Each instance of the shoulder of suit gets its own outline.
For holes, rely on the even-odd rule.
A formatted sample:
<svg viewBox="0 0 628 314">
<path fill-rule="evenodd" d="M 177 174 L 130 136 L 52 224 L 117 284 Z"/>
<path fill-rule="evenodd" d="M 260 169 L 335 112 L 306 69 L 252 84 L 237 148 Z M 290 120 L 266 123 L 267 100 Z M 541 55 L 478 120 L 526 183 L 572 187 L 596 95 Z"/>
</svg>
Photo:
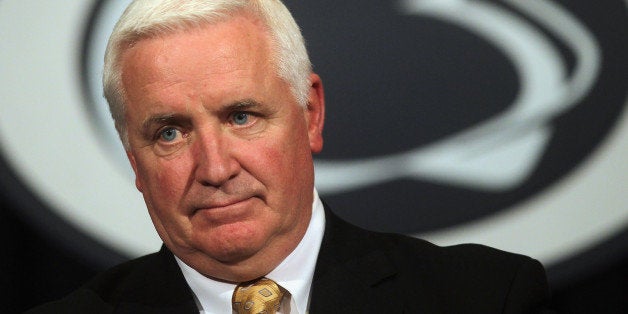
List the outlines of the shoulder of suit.
<svg viewBox="0 0 628 314">
<path fill-rule="evenodd" d="M 163 276 L 158 273 L 169 271 L 165 269 L 177 264 L 173 261 L 172 263 L 168 262 L 168 253 L 163 251 L 151 254 L 122 263 L 107 270 L 97 275 L 81 287 L 63 298 L 43 305 L 32 310 L 29 313 L 110 313 L 120 302 L 135 301 L 134 291 L 143 291 L 159 285 Z"/>
<path fill-rule="evenodd" d="M 159 253 L 154 253 L 130 260 L 112 267 L 97 275 L 85 284 L 82 288 L 94 291 L 106 298 L 116 298 L 116 292 L 120 291 L 122 287 L 135 284 L 137 277 L 144 273 L 149 272 L 154 268 L 151 266 L 157 262 Z"/>
<path fill-rule="evenodd" d="M 433 288 L 443 284 L 443 289 L 453 286 L 461 287 L 468 285 L 471 290 L 474 285 L 481 286 L 507 286 L 519 276 L 523 274 L 529 275 L 530 279 L 537 280 L 541 283 L 545 282 L 545 273 L 542 265 L 537 261 L 527 256 L 504 251 L 483 245 L 477 244 L 462 244 L 450 246 L 439 246 L 424 240 L 403 235 L 391 234 L 371 233 L 371 238 L 382 238 L 380 245 L 385 254 L 396 266 L 402 277 L 411 280 L 431 281 Z"/>
<path fill-rule="evenodd" d="M 477 264 L 485 267 L 495 265 L 510 265 L 515 268 L 521 264 L 533 261 L 532 259 L 524 255 L 509 252 L 483 245 L 467 243 L 449 246 L 440 246 L 425 240 L 404 235 L 385 233 L 369 232 L 371 238 L 382 238 L 383 248 L 393 254 L 416 262 L 427 263 L 435 263 L 443 265 L 451 264 L 456 265 L 464 264 L 470 266 Z"/>
<path fill-rule="evenodd" d="M 465 269 L 489 270 L 494 269 L 512 272 L 525 263 L 535 263 L 532 259 L 526 256 L 508 252 L 478 244 L 462 244 L 450 246 L 439 246 L 428 241 L 400 234 L 369 231 L 351 224 L 339 218 L 330 212 L 328 216 L 329 226 L 327 243 L 332 249 L 333 255 L 338 259 L 351 259 L 360 255 L 371 255 L 375 252 L 380 252 L 396 264 L 402 266 L 431 268 L 435 271 L 461 267 Z"/>
</svg>

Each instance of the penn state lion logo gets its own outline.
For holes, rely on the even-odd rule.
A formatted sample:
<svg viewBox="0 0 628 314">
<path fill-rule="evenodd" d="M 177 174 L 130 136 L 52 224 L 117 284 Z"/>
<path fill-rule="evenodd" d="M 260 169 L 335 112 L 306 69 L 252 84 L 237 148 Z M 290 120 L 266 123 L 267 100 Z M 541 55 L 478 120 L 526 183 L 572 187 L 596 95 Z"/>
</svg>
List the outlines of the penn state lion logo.
<svg viewBox="0 0 628 314">
<path fill-rule="evenodd" d="M 625 231 L 628 212 L 620 186 L 626 179 L 628 120 L 626 113 L 627 60 L 626 5 L 624 1 L 420 0 L 375 1 L 294 1 L 285 1 L 302 27 L 315 68 L 325 82 L 328 113 L 323 154 L 316 157 L 316 187 L 341 217 L 367 228 L 399 232 L 425 237 L 440 244 L 478 242 L 536 257 L 551 266 Z M 3 157 L 32 195 L 46 203 L 46 208 L 86 233 L 129 255 L 154 251 L 159 244 L 140 196 L 134 189 L 131 174 L 101 95 L 100 79 L 104 46 L 111 28 L 129 1 L 107 0 L 64 5 L 42 3 L 30 8 L 15 0 L 5 0 L 0 15 L 0 29 L 14 30 L 0 41 L 13 48 L 0 50 L 3 83 L 0 92 L 5 100 L 0 107 L 0 139 Z M 22 15 L 30 21 L 29 33 L 21 34 L 10 22 Z M 29 19 L 36 13 L 60 21 L 52 33 L 46 21 Z M 28 41 L 19 38 L 28 38 L 39 47 L 58 47 L 37 55 Z M 11 178 L 4 186 L 15 186 Z"/>
</svg>

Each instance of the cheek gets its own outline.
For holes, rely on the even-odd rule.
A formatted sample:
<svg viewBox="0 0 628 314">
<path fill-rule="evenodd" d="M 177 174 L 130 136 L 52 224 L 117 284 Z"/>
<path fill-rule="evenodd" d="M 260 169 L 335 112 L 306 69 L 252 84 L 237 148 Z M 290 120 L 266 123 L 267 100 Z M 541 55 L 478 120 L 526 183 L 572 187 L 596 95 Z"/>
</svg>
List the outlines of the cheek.
<svg viewBox="0 0 628 314">
<path fill-rule="evenodd" d="M 309 178 L 312 166 L 312 160 L 308 142 L 304 137 L 296 136 L 287 136 L 283 137 L 275 137 L 271 140 L 259 146 L 260 148 L 256 155 L 252 156 L 255 163 L 259 180 L 267 179 L 265 184 L 288 191 L 296 191 L 308 184 L 304 184 Z"/>
<path fill-rule="evenodd" d="M 164 160 L 157 159 L 138 165 L 138 174 L 139 178 L 143 184 L 145 197 L 149 197 L 153 204 L 176 202 L 181 196 L 184 191 L 188 179 L 190 175 L 187 165 L 182 159 Z"/>
</svg>

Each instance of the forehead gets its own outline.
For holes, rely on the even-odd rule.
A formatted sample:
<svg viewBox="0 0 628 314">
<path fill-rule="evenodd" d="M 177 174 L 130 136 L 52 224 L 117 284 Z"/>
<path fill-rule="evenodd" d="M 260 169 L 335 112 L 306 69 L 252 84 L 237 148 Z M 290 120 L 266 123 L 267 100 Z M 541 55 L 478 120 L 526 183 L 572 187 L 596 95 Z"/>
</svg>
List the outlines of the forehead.
<svg viewBox="0 0 628 314">
<path fill-rule="evenodd" d="M 201 72 L 205 75 L 213 73 L 217 75 L 234 71 L 244 71 L 251 67 L 268 66 L 271 62 L 268 32 L 263 24 L 257 19 L 245 14 L 239 14 L 227 20 L 218 22 L 139 39 L 122 52 L 121 56 L 122 78 L 125 85 L 131 80 L 158 78 L 162 79 L 184 74 L 195 75 Z"/>
</svg>

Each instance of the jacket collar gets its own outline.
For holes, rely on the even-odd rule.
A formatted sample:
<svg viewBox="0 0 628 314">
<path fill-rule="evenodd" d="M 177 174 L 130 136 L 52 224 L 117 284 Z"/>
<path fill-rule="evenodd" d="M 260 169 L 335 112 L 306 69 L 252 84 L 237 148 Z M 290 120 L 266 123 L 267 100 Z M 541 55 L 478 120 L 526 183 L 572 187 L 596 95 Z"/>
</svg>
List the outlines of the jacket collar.
<svg viewBox="0 0 628 314">
<path fill-rule="evenodd" d="M 390 313 L 401 312 L 401 304 L 381 301 L 386 299 L 387 294 L 393 301 L 396 294 L 390 282 L 397 272 L 396 267 L 388 257 L 385 250 L 388 245 L 381 237 L 375 237 L 373 233 L 360 229 L 341 220 L 326 205 L 326 227 L 314 275 L 310 308 L 310 313 L 327 313 L 331 312 L 348 313 L 356 313 L 375 312 Z"/>
</svg>

